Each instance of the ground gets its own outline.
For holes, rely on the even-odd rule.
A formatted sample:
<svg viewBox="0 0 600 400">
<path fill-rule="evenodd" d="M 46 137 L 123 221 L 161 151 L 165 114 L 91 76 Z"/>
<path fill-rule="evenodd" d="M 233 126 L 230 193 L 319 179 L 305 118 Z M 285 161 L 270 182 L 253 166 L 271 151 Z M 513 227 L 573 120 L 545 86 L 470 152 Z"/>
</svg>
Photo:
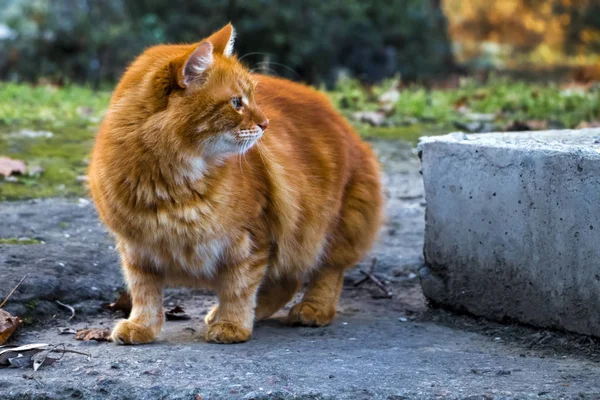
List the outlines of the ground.
<svg viewBox="0 0 600 400">
<path fill-rule="evenodd" d="M 160 399 L 226 399 L 233 398 L 320 399 L 521 399 L 600 398 L 600 347 L 594 338 L 487 321 L 429 308 L 421 292 L 418 276 L 421 267 L 425 202 L 417 158 L 412 147 L 399 141 L 374 141 L 374 145 L 385 168 L 387 220 L 374 251 L 358 267 L 367 270 L 373 257 L 377 257 L 376 275 L 389 283 L 394 298 L 382 298 L 383 292 L 371 282 L 353 286 L 362 276 L 357 269 L 348 274 L 335 323 L 325 328 L 289 328 L 281 320 L 285 310 L 272 319 L 258 324 L 250 342 L 236 345 L 217 345 L 204 342 L 202 317 L 216 300 L 211 293 L 200 291 L 170 290 L 166 298 L 166 306 L 182 304 L 193 319 L 184 321 L 167 321 L 157 344 L 128 347 L 105 343 L 75 341 L 71 335 L 58 335 L 58 327 L 112 326 L 119 317 L 101 308 L 101 304 L 115 300 L 122 281 L 112 240 L 97 220 L 91 203 L 85 199 L 46 199 L 0 203 L 0 238 L 12 238 L 12 243 L 30 239 L 24 244 L 0 244 L 1 294 L 7 293 L 27 272 L 29 276 L 4 308 L 25 318 L 26 324 L 14 339 L 15 343 L 63 343 L 69 348 L 90 352 L 92 358 L 68 353 L 59 362 L 36 371 L 12 369 L 0 370 L 0 399 L 60 399 L 64 398 L 109 399 L 153 398 Z M 69 322 L 70 311 L 57 304 L 56 300 L 76 307 L 76 317 Z"/>
</svg>

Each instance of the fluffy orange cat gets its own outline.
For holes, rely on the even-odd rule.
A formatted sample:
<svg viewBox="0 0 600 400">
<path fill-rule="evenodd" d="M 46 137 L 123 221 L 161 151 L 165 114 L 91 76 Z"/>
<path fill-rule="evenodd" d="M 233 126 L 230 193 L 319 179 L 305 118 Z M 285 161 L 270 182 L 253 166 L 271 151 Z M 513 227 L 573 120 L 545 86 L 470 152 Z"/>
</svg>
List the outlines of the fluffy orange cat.
<svg viewBox="0 0 600 400">
<path fill-rule="evenodd" d="M 281 79 L 250 73 L 233 55 L 234 30 L 230 24 L 198 44 L 188 45 L 162 45 L 148 49 L 129 67 L 115 91 L 94 148 L 89 173 L 90 190 L 101 219 L 115 235 L 133 305 L 129 319 L 118 322 L 111 335 L 114 341 L 121 344 L 151 343 L 159 333 L 164 320 L 162 291 L 164 286 L 202 286 L 214 289 L 220 302 L 206 316 L 206 341 L 220 343 L 244 342 L 251 336 L 254 321 L 267 318 L 289 302 L 307 277 L 309 282 L 303 300 L 292 308 L 288 317 L 291 324 L 318 326 L 329 324 L 334 317 L 345 270 L 356 264 L 368 251 L 380 226 L 382 202 L 379 166 L 373 153 L 322 94 L 306 86 Z"/>
</svg>

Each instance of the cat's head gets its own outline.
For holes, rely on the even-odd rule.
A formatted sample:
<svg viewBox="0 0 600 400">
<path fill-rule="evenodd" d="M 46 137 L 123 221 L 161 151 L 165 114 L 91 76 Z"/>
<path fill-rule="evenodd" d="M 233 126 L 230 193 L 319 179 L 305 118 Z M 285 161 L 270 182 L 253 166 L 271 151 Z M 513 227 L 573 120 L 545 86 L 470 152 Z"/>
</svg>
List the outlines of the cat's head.
<svg viewBox="0 0 600 400">
<path fill-rule="evenodd" d="M 168 65 L 159 69 L 153 76 L 150 82 L 155 97 L 163 96 L 164 102 L 159 102 L 166 119 L 163 123 L 173 125 L 165 127 L 178 137 L 180 144 L 204 157 L 222 158 L 232 154 L 240 154 L 252 147 L 268 127 L 269 121 L 256 103 L 254 95 L 256 83 L 251 74 L 238 60 L 233 51 L 236 30 L 229 24 L 196 45 L 182 48 L 187 51 L 169 60 Z"/>
</svg>

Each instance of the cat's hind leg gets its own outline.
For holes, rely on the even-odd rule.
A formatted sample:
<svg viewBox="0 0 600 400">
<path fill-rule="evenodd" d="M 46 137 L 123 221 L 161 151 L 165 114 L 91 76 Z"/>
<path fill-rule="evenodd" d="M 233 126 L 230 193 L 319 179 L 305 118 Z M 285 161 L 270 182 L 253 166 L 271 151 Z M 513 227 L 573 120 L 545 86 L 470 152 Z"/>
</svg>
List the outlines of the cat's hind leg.
<svg viewBox="0 0 600 400">
<path fill-rule="evenodd" d="M 267 319 L 287 304 L 293 297 L 295 293 L 299 290 L 301 281 L 296 277 L 285 277 L 277 279 L 273 278 L 265 277 L 265 279 L 261 284 L 257 296 L 255 312 L 255 321 Z M 204 320 L 207 325 L 213 323 L 218 312 L 219 306 L 215 305 L 206 315 Z"/>
<path fill-rule="evenodd" d="M 302 301 L 294 306 L 290 311 L 288 321 L 294 325 L 317 326 L 328 325 L 334 318 L 339 297 L 342 289 L 344 272 L 358 263 L 366 254 L 376 237 L 381 221 L 382 198 L 377 167 L 373 164 L 365 163 L 361 169 L 356 172 L 347 187 L 337 225 L 330 236 L 330 240 L 327 244 L 327 249 L 320 266 L 312 275 Z"/>
<path fill-rule="evenodd" d="M 332 265 L 325 265 L 314 274 L 311 278 L 305 294 L 301 302 L 295 305 L 290 311 L 288 317 L 288 322 L 294 325 L 313 326 L 324 326 L 329 324 L 334 318 L 336 311 L 336 307 L 343 283 L 344 268 L 340 268 Z"/>
<path fill-rule="evenodd" d="M 266 277 L 259 290 L 256 309 L 256 320 L 262 320 L 268 318 L 287 304 L 293 297 L 295 293 L 299 290 L 301 281 L 296 276 L 286 276 L 278 279 L 276 278 Z"/>
</svg>

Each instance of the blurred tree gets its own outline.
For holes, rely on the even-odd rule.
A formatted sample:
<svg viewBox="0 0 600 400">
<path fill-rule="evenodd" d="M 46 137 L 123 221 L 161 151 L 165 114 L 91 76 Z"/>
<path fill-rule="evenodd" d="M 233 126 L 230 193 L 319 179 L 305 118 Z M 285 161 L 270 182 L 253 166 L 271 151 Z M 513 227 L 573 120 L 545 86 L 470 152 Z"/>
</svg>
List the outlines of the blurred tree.
<svg viewBox="0 0 600 400">
<path fill-rule="evenodd" d="M 444 0 L 444 9 L 450 21 L 450 34 L 458 49 L 457 56 L 460 61 L 488 62 L 496 65 L 503 64 L 509 67 L 517 67 L 525 65 L 545 66 L 576 65 L 591 63 L 598 59 L 600 48 L 600 1 L 596 0 Z"/>
<path fill-rule="evenodd" d="M 0 29 L 3 23 L 10 33 L 0 38 L 0 78 L 34 81 L 46 76 L 55 81 L 116 81 L 126 64 L 146 47 L 158 43 L 196 42 L 228 21 L 233 21 L 238 33 L 237 52 L 253 67 L 313 83 L 322 82 L 332 83 L 339 72 L 344 70 L 366 81 L 376 81 L 400 72 L 406 78 L 435 76 L 451 72 L 455 66 L 447 33 L 447 26 L 440 0 L 352 0 L 336 1 L 306 0 L 298 3 L 279 0 L 257 0 L 251 1 L 229 0 L 218 2 L 206 0 L 0 0 Z"/>
</svg>

